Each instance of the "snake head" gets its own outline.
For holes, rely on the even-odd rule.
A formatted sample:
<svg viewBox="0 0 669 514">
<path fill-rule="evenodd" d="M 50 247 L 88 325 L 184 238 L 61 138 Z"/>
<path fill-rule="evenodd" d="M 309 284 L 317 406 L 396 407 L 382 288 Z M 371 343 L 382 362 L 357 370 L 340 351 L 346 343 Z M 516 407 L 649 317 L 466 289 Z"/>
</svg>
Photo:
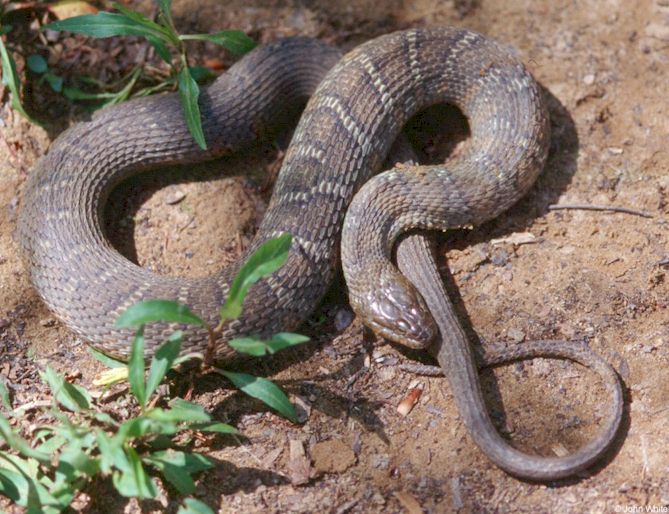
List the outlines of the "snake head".
<svg viewBox="0 0 669 514">
<path fill-rule="evenodd" d="M 380 281 L 379 287 L 367 292 L 359 302 L 353 301 L 352 305 L 355 311 L 362 317 L 365 324 L 371 328 L 374 332 L 387 339 L 417 349 L 423 349 L 434 339 L 438 332 L 437 326 L 422 297 L 411 283 L 402 274 L 395 272 Z"/>
</svg>

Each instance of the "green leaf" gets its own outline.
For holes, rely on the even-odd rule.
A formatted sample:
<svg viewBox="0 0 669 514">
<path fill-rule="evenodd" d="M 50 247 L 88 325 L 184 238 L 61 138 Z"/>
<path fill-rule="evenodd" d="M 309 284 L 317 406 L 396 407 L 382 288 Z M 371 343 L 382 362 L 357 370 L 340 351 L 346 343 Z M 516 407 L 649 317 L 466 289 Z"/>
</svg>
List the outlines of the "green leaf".
<svg viewBox="0 0 669 514">
<path fill-rule="evenodd" d="M 113 358 L 108 356 L 101 352 L 90 347 L 88 347 L 88 352 L 97 360 L 109 368 L 115 369 L 116 368 L 124 368 L 128 365 L 125 362 L 117 360 Z"/>
<path fill-rule="evenodd" d="M 216 77 L 216 74 L 210 69 L 204 66 L 197 66 L 193 67 L 189 67 L 191 75 L 194 80 L 199 83 L 208 79 Z"/>
<path fill-rule="evenodd" d="M 11 102 L 12 108 L 18 112 L 31 122 L 36 124 L 40 124 L 30 116 L 26 112 L 21 104 L 20 83 L 14 60 L 8 52 L 1 38 L 0 39 L 0 58 L 2 73 L 2 83 L 10 89 L 11 97 Z"/>
<path fill-rule="evenodd" d="M 180 351 L 183 334 L 181 331 L 177 331 L 170 335 L 166 342 L 159 347 L 151 361 L 150 369 L 146 384 L 146 399 L 150 398 L 164 378 L 167 373 L 171 368 Z"/>
<path fill-rule="evenodd" d="M 201 501 L 193 498 L 188 498 L 184 500 L 184 504 L 178 508 L 177 514 L 214 514 L 214 512 L 208 505 Z"/>
<path fill-rule="evenodd" d="M 196 81 L 191 76 L 188 66 L 184 63 L 178 74 L 178 89 L 186 122 L 188 127 L 196 142 L 203 150 L 207 149 L 201 122 L 200 112 L 198 102 L 199 92 L 199 88 Z"/>
<path fill-rule="evenodd" d="M 53 91 L 60 93 L 63 88 L 63 78 L 58 76 L 51 73 L 45 73 L 44 78 L 49 84 Z"/>
<path fill-rule="evenodd" d="M 111 98 L 115 98 L 117 95 L 117 93 L 90 93 L 74 87 L 67 87 L 67 86 L 63 88 L 63 94 L 67 99 L 72 101 L 89 100 L 99 100 Z"/>
<path fill-rule="evenodd" d="M 188 428 L 196 430 L 203 432 L 207 432 L 229 434 L 237 434 L 239 433 L 237 429 L 225 423 L 217 422 L 211 422 L 209 423 L 199 423 L 191 425 Z"/>
<path fill-rule="evenodd" d="M 48 24 L 43 28 L 58 31 L 67 31 L 97 38 L 105 38 L 115 36 L 136 36 L 151 37 L 165 41 L 174 43 L 174 36 L 167 30 L 139 13 L 133 12 L 123 8 L 123 14 L 103 12 L 93 15 L 86 15 L 69 18 Z M 117 9 L 121 10 L 117 4 Z"/>
<path fill-rule="evenodd" d="M 109 474 L 114 466 L 118 469 L 126 469 L 130 465 L 122 448 L 122 439 L 118 437 L 109 437 L 103 430 L 96 429 L 95 434 L 100 456 L 100 469 L 102 473 Z"/>
<path fill-rule="evenodd" d="M 178 323 L 205 326 L 205 322 L 197 316 L 185 305 L 180 304 L 174 301 L 164 300 L 145 300 L 132 305 L 117 318 L 116 323 L 116 327 L 133 327 L 152 322 L 176 322 Z"/>
<path fill-rule="evenodd" d="M 29 492 L 29 479 L 22 475 L 12 470 L 0 467 L 0 494 L 5 495 L 6 496 L 19 505 L 25 507 L 27 504 L 27 499 Z"/>
<path fill-rule="evenodd" d="M 37 54 L 32 54 L 26 58 L 26 64 L 30 70 L 37 74 L 42 74 L 46 72 L 48 68 L 47 62 L 41 55 Z"/>
<path fill-rule="evenodd" d="M 184 495 L 193 493 L 195 490 L 195 483 L 188 473 L 180 467 L 166 464 L 155 465 L 161 472 L 164 477 L 168 481 L 177 489 L 180 494 Z"/>
<path fill-rule="evenodd" d="M 45 440 L 42 444 L 38 445 L 35 449 L 46 454 L 52 455 L 56 453 L 58 449 L 67 443 L 67 439 L 60 435 L 52 435 Z"/>
<path fill-rule="evenodd" d="M 288 347 L 304 343 L 309 341 L 309 337 L 303 335 L 291 333 L 277 333 L 272 336 L 270 340 L 263 340 L 257 337 L 250 337 L 236 338 L 227 342 L 230 346 L 239 352 L 254 356 L 263 356 L 268 353 L 272 354 Z"/>
<path fill-rule="evenodd" d="M 115 487 L 120 494 L 126 497 L 153 498 L 156 496 L 158 491 L 154 480 L 147 475 L 139 457 L 135 450 L 131 447 L 127 447 L 125 450 L 128 462 L 127 468 L 113 473 L 113 482 Z"/>
<path fill-rule="evenodd" d="M 179 432 L 180 430 L 176 423 L 168 419 L 160 419 L 160 416 L 153 414 L 149 417 L 148 413 L 146 416 L 140 416 L 129 420 L 123 423 L 119 428 L 116 437 L 126 440 L 140 438 L 146 435 L 170 435 Z M 163 409 L 153 409 L 149 412 L 154 413 Z"/>
<path fill-rule="evenodd" d="M 9 391 L 3 379 L 0 379 L 0 402 L 3 406 L 9 410 L 13 409 Z"/>
<path fill-rule="evenodd" d="M 145 36 L 148 41 L 154 48 L 161 59 L 168 64 L 171 64 L 172 60 L 172 55 L 166 45 L 159 39 L 152 36 Z"/>
<path fill-rule="evenodd" d="M 211 418 L 201 405 L 178 398 L 174 398 L 170 403 L 170 409 L 152 409 L 146 413 L 146 416 L 156 420 L 169 421 L 177 423 L 188 423 L 209 422 Z"/>
<path fill-rule="evenodd" d="M 170 449 L 152 453 L 152 454 L 148 457 L 154 461 L 159 461 L 183 467 L 190 475 L 199 472 L 210 469 L 214 466 L 207 457 L 198 453 L 187 453 Z"/>
<path fill-rule="evenodd" d="M 48 366 L 47 366 L 44 372 L 40 372 L 41 379 L 49 385 L 54 395 L 55 400 L 66 409 L 74 412 L 78 412 L 82 409 L 89 410 L 91 403 L 91 398 L 87 390 L 80 386 L 67 382 L 64 377 Z"/>
<path fill-rule="evenodd" d="M 267 241 L 259 247 L 240 269 L 232 282 L 228 296 L 220 311 L 221 320 L 235 319 L 240 316 L 244 299 L 250 287 L 262 277 L 269 275 L 281 267 L 287 261 L 292 239 L 290 234 L 285 233 L 278 237 Z"/>
<path fill-rule="evenodd" d="M 138 79 L 142 72 L 142 68 L 138 66 L 133 71 L 127 83 L 121 90 L 114 94 L 112 98 L 107 101 L 103 103 L 103 106 L 113 105 L 124 101 L 128 99 L 133 88 Z"/>
<path fill-rule="evenodd" d="M 58 461 L 58 470 L 66 475 L 70 482 L 76 480 L 82 474 L 89 476 L 95 475 L 100 469 L 100 460 L 96 458 L 91 458 L 82 447 L 82 446 L 73 442 L 66 446 L 60 453 Z"/>
<path fill-rule="evenodd" d="M 241 55 L 253 49 L 256 45 L 255 41 L 248 36 L 243 32 L 236 30 L 226 30 L 211 34 L 203 34 L 181 35 L 178 37 L 182 40 L 199 40 L 212 42 L 225 48 L 235 55 Z"/>
<path fill-rule="evenodd" d="M 171 5 L 172 1 L 170 0 L 158 0 L 158 5 L 161 12 L 168 22 L 171 23 Z"/>
<path fill-rule="evenodd" d="M 144 458 L 145 462 L 150 464 L 157 468 L 170 483 L 182 494 L 191 494 L 195 489 L 195 485 L 191 477 L 192 474 L 200 472 L 209 469 L 213 467 L 212 463 L 204 456 L 200 454 L 194 454 L 171 450 L 167 450 L 154 453 Z"/>
<path fill-rule="evenodd" d="M 118 424 L 111 415 L 105 412 L 94 412 L 93 415 L 94 419 L 99 423 L 113 427 L 118 426 Z"/>
<path fill-rule="evenodd" d="M 192 353 L 183 354 L 178 357 L 173 363 L 173 367 L 176 367 L 186 362 L 196 360 L 200 361 L 204 360 L 204 355 L 200 352 L 190 352 Z"/>
<path fill-rule="evenodd" d="M 130 357 L 128 365 L 128 380 L 130 384 L 131 391 L 139 403 L 140 407 L 144 408 L 147 399 L 145 383 L 144 339 L 144 327 L 142 324 L 137 331 L 133 340 Z"/>
<path fill-rule="evenodd" d="M 227 378 L 239 389 L 248 395 L 252 397 L 260 400 L 290 420 L 296 423 L 297 419 L 296 413 L 294 407 L 290 402 L 284 392 L 274 383 L 266 379 L 246 374 L 217 369 L 218 372 Z"/>
</svg>

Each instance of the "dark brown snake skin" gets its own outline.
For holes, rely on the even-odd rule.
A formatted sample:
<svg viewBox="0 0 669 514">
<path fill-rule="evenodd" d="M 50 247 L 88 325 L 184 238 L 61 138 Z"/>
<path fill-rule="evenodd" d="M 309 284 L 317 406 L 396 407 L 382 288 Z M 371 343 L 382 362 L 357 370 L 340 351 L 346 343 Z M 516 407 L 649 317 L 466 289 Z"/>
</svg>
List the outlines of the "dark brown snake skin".
<svg viewBox="0 0 669 514">
<path fill-rule="evenodd" d="M 388 338 L 420 347 L 449 330 L 449 315 L 437 312 L 430 289 L 420 286 L 421 269 L 430 277 L 429 263 L 416 267 L 418 292 L 388 261 L 395 239 L 408 228 L 445 229 L 486 221 L 516 202 L 533 183 L 546 158 L 549 136 L 548 118 L 536 83 L 510 50 L 478 34 L 463 29 L 416 29 L 387 35 L 356 48 L 342 59 L 336 49 L 307 38 L 284 39 L 253 51 L 201 93 L 200 105 L 209 152 L 200 151 L 186 128 L 177 94 L 145 98 L 99 112 L 91 122 L 77 124 L 59 137 L 31 175 L 24 196 L 18 234 L 35 288 L 47 304 L 70 327 L 100 350 L 117 357 L 128 358 L 132 333 L 113 326 L 118 315 L 138 300 L 154 298 L 179 300 L 214 326 L 232 277 L 250 254 L 266 240 L 286 232 L 294 237 L 289 259 L 281 269 L 249 290 L 242 316 L 225 327 L 221 340 L 249 334 L 263 335 L 296 328 L 314 308 L 331 282 L 337 265 L 340 237 L 343 265 L 353 307 L 372 328 Z M 157 275 L 126 260 L 108 242 L 102 230 L 101 212 L 111 190 L 126 177 L 160 166 L 201 161 L 233 152 L 281 126 L 286 106 L 296 105 L 311 96 L 286 155 L 266 215 L 250 248 L 239 263 L 210 278 L 186 279 Z M 532 457 L 516 451 L 499 437 L 486 414 L 467 341 L 456 338 L 453 343 L 466 346 L 464 360 L 445 367 L 451 381 L 466 422 L 478 443 L 498 465 L 517 475 L 539 480 L 564 476 L 591 464 L 613 437 L 618 422 L 608 425 L 594 449 L 588 444 L 575 460 Z M 462 158 L 438 167 L 399 167 L 375 177 L 407 119 L 426 107 L 445 102 L 458 106 L 469 120 L 472 138 Z M 146 352 L 149 356 L 176 326 L 152 324 L 146 328 Z M 206 330 L 181 326 L 185 331 L 184 351 L 203 351 L 207 342 Z M 221 361 L 234 352 L 220 341 L 216 357 Z M 501 351 L 499 360 L 515 357 Z"/>
</svg>

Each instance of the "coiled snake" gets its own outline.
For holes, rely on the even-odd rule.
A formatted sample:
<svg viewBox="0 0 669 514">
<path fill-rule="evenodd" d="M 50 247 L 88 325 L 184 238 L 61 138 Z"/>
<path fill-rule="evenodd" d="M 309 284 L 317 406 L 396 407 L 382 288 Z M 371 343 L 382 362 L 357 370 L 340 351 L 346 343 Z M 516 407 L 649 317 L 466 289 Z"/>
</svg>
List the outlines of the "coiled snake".
<svg viewBox="0 0 669 514">
<path fill-rule="evenodd" d="M 421 286 L 422 296 L 388 260 L 396 238 L 409 228 L 444 229 L 485 221 L 509 207 L 530 188 L 546 159 L 550 126 L 537 84 L 507 48 L 471 31 L 445 28 L 411 30 L 387 35 L 358 47 L 341 59 L 337 50 L 308 38 L 285 39 L 252 51 L 201 93 L 200 106 L 208 151 L 199 150 L 186 127 L 177 94 L 138 99 L 100 112 L 91 121 L 75 125 L 59 137 L 31 175 L 25 190 L 18 234 L 35 288 L 47 304 L 68 326 L 102 351 L 120 358 L 128 357 L 132 332 L 114 327 L 115 318 L 134 302 L 149 298 L 173 299 L 188 305 L 213 326 L 239 264 L 211 277 L 192 279 L 159 276 L 128 261 L 109 244 L 102 229 L 101 212 L 110 191 L 123 179 L 156 166 L 201 161 L 233 152 L 281 126 L 285 109 L 310 97 L 285 157 L 268 209 L 254 240 L 240 264 L 265 240 L 287 232 L 294 236 L 289 259 L 280 270 L 251 288 L 241 317 L 225 326 L 223 340 L 246 334 L 265 334 L 295 328 L 307 317 L 329 286 L 337 265 L 340 237 L 343 265 L 353 307 L 380 335 L 415 346 L 429 344 L 440 329 L 444 338 L 451 338 L 448 316 L 437 312 L 429 287 Z M 446 365 L 464 419 L 479 444 L 494 461 L 514 474 L 540 480 L 565 476 L 594 462 L 616 432 L 621 387 L 609 387 L 618 401 L 602 437 L 574 455 L 555 460 L 518 453 L 498 436 L 486 413 L 465 336 L 440 346 L 464 345 L 454 363 Z M 436 102 L 458 105 L 470 122 L 471 143 L 462 157 L 444 166 L 396 168 L 370 179 L 380 168 L 408 118 Z M 151 355 L 174 326 L 154 324 L 146 327 L 146 352 Z M 185 326 L 185 351 L 203 351 L 208 340 L 205 330 Z M 228 358 L 233 351 L 224 342 L 217 346 L 217 359 Z M 589 366 L 593 359 L 576 357 Z"/>
</svg>

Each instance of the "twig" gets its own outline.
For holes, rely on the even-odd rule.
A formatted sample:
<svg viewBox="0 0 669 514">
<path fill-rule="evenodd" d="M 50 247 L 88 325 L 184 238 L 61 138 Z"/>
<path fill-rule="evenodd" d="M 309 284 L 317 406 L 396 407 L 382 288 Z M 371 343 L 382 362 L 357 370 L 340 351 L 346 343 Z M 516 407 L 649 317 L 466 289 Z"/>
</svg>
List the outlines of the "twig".
<svg viewBox="0 0 669 514">
<path fill-rule="evenodd" d="M 617 206 L 605 206 L 585 204 L 555 204 L 547 206 L 550 211 L 560 210 L 581 210 L 602 211 L 606 211 L 622 213 L 640 216 L 646 218 L 653 218 L 654 216 L 648 212 Z"/>
</svg>

